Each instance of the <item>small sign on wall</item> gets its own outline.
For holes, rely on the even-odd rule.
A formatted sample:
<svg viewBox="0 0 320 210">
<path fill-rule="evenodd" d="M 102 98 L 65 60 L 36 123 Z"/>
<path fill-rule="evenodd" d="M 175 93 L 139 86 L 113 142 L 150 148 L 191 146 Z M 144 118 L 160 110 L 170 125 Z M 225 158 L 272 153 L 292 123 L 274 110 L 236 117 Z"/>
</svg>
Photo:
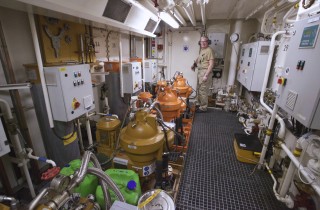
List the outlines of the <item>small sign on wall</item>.
<svg viewBox="0 0 320 210">
<path fill-rule="evenodd" d="M 184 52 L 188 52 L 189 50 L 189 45 L 183 45 L 183 50 Z"/>
</svg>

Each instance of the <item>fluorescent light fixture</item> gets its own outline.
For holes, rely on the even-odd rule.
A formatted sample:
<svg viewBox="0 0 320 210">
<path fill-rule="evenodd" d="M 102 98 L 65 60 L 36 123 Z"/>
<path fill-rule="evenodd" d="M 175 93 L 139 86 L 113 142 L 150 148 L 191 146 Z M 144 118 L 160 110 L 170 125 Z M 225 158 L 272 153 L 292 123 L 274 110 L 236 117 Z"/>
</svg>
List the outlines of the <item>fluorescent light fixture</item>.
<svg viewBox="0 0 320 210">
<path fill-rule="evenodd" d="M 188 25 L 187 24 L 186 22 L 180 13 L 176 8 L 174 11 L 170 11 L 171 15 L 172 15 L 184 26 Z"/>
<path fill-rule="evenodd" d="M 179 25 L 177 21 L 168 13 L 164 11 L 160 11 L 159 14 L 160 19 L 167 23 L 169 25 L 173 28 L 179 28 Z"/>
</svg>

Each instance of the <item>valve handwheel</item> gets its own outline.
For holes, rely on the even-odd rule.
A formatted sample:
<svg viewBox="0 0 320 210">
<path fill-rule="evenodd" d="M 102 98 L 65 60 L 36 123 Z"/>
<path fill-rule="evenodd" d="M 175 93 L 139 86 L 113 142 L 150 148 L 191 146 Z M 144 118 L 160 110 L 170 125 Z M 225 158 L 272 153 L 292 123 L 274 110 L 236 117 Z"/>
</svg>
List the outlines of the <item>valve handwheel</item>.
<svg viewBox="0 0 320 210">
<path fill-rule="evenodd" d="M 59 175 L 60 169 L 60 167 L 54 167 L 47 170 L 47 171 L 42 174 L 41 179 L 42 180 L 47 180 L 45 181 L 53 179 L 58 173 Z"/>
</svg>

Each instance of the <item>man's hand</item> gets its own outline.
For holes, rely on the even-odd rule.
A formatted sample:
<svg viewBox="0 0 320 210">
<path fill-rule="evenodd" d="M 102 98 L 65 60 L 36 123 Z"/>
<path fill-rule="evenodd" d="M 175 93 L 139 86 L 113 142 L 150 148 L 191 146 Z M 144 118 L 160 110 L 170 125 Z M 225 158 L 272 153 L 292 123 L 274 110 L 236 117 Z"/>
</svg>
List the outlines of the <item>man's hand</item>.
<svg viewBox="0 0 320 210">
<path fill-rule="evenodd" d="M 203 82 L 206 82 L 208 78 L 207 77 L 205 74 L 203 77 Z"/>
<path fill-rule="evenodd" d="M 193 65 L 191 67 L 192 70 L 195 71 L 195 69 L 197 66 L 196 61 L 194 61 Z"/>
</svg>

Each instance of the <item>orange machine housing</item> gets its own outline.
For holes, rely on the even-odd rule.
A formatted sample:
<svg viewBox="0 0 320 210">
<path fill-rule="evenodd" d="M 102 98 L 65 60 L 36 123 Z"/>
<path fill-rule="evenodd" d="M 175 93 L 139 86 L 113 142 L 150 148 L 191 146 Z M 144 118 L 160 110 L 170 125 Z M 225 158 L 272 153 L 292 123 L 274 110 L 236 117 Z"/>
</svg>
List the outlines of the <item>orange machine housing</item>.
<svg viewBox="0 0 320 210">
<path fill-rule="evenodd" d="M 151 93 L 147 92 L 142 92 L 138 95 L 138 99 L 140 99 L 144 102 L 148 102 L 152 97 L 153 95 Z"/>
<path fill-rule="evenodd" d="M 165 86 L 165 87 L 159 90 L 158 92 L 157 99 L 155 99 L 159 102 L 160 106 L 160 109 L 163 115 L 164 121 L 169 122 L 180 116 L 180 112 L 182 108 L 182 102 L 179 98 L 178 100 L 177 91 L 171 88 L 173 87 L 170 86 Z"/>
<path fill-rule="evenodd" d="M 173 88 L 177 90 L 178 96 L 179 96 L 187 98 L 191 95 L 192 91 L 192 89 L 187 83 L 186 79 L 181 75 L 177 75 L 173 84 Z"/>
</svg>

